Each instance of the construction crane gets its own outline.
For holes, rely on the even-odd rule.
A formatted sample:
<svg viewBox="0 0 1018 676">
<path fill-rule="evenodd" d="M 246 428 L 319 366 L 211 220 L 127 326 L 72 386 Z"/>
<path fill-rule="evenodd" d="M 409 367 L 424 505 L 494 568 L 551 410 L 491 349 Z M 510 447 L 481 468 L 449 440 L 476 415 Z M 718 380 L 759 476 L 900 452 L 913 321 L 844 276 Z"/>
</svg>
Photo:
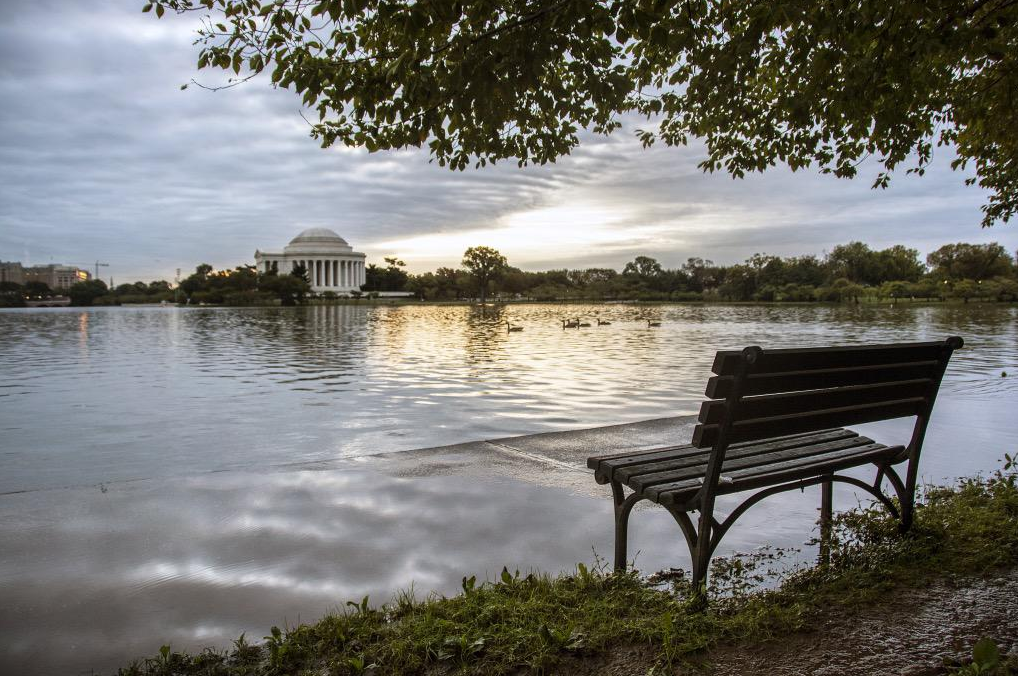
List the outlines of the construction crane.
<svg viewBox="0 0 1018 676">
<path fill-rule="evenodd" d="M 90 267 L 94 265 L 95 273 L 93 279 L 99 279 L 99 267 L 109 267 L 108 263 L 101 262 L 97 260 L 93 263 L 85 264 L 79 264 L 75 263 L 71 265 L 86 265 Z"/>
</svg>

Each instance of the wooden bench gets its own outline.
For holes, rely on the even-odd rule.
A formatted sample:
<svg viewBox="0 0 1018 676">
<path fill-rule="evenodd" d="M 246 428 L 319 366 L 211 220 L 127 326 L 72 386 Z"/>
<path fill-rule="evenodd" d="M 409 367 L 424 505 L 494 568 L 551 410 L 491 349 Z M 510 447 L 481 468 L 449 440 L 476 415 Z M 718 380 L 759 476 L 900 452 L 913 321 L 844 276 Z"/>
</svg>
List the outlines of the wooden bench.
<svg viewBox="0 0 1018 676">
<path fill-rule="evenodd" d="M 898 519 L 903 533 L 911 526 L 920 453 L 934 401 L 950 357 L 964 342 L 957 336 L 944 341 L 863 346 L 767 350 L 754 346 L 743 350 L 717 352 L 699 418 L 690 444 L 588 458 L 599 484 L 611 484 L 615 507 L 615 568 L 623 571 L 627 565 L 627 521 L 634 505 L 644 499 L 660 504 L 672 514 L 683 532 L 692 557 L 693 589 L 703 589 L 711 556 L 730 527 L 746 510 L 767 496 L 820 483 L 822 488 L 821 533 L 830 525 L 833 483 L 844 482 L 869 492 Z M 904 417 L 917 418 L 908 445 L 887 446 L 863 436 L 843 426 Z M 719 495 L 757 490 L 721 521 L 715 517 L 715 500 Z M 876 467 L 873 484 L 837 472 L 871 464 Z M 897 504 L 881 490 L 885 478 L 896 493 Z M 894 466 L 908 461 L 903 479 Z M 689 512 L 699 512 L 695 528 Z"/>
</svg>

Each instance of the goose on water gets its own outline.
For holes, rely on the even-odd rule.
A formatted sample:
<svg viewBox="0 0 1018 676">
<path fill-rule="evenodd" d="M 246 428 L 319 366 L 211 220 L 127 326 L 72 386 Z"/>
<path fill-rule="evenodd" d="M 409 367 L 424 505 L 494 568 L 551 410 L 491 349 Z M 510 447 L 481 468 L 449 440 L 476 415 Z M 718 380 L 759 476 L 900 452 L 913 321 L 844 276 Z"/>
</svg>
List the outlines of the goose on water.
<svg viewBox="0 0 1018 676">
<path fill-rule="evenodd" d="M 507 332 L 519 332 L 523 330 L 523 326 L 512 325 L 508 320 L 506 323 L 507 328 Z"/>
<path fill-rule="evenodd" d="M 648 320 L 647 325 L 648 323 L 648 327 L 660 327 L 662 322 L 658 321 L 654 321 Z"/>
<path fill-rule="evenodd" d="M 584 327 L 589 327 L 592 325 L 588 322 L 585 322 L 581 323 L 578 317 L 576 320 L 576 324 L 577 328 Z"/>
<path fill-rule="evenodd" d="M 563 329 L 572 328 L 579 328 L 579 320 L 570 320 L 562 319 Z"/>
<path fill-rule="evenodd" d="M 607 325 L 611 325 L 611 322 L 602 320 L 599 318 L 597 318 L 597 325 L 600 326 Z"/>
</svg>

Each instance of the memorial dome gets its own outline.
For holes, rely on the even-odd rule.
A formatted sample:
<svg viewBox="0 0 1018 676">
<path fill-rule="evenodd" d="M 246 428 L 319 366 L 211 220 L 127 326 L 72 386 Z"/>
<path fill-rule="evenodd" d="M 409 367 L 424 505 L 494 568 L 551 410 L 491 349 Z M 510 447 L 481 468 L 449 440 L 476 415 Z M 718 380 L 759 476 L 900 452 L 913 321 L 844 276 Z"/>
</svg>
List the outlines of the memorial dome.
<svg viewBox="0 0 1018 676">
<path fill-rule="evenodd" d="M 303 231 L 293 238 L 284 249 L 284 253 L 344 253 L 352 250 L 349 244 L 340 236 L 329 228 L 310 228 Z"/>
</svg>

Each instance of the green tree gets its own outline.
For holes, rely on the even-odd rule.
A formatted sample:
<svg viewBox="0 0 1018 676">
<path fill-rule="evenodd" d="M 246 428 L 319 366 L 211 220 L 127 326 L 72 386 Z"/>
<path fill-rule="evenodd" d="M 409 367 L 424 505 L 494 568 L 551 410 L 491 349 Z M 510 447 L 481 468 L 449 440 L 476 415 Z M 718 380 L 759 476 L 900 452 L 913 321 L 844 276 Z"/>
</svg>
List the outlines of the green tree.
<svg viewBox="0 0 1018 676">
<path fill-rule="evenodd" d="M 485 246 L 469 247 L 464 253 L 462 264 L 467 270 L 478 288 L 481 304 L 485 303 L 487 295 L 489 283 L 498 279 L 506 270 L 508 266 L 506 258 L 495 249 Z"/>
<path fill-rule="evenodd" d="M 309 271 L 304 263 L 296 264 L 291 271 L 290 275 L 303 281 L 308 284 L 310 289 L 310 284 L 311 280 Z"/>
<path fill-rule="evenodd" d="M 386 266 L 382 271 L 380 288 L 376 290 L 385 291 L 405 291 L 409 276 L 405 270 L 406 263 L 395 257 L 385 257 L 384 259 Z"/>
<path fill-rule="evenodd" d="M 77 306 L 87 306 L 92 305 L 95 299 L 105 295 L 107 291 L 107 285 L 101 280 L 95 279 L 76 283 L 69 288 L 68 293 L 71 304 Z"/>
<path fill-rule="evenodd" d="M 1004 247 L 995 242 L 987 244 L 973 244 L 961 243 L 945 245 L 928 255 L 927 260 L 934 275 L 947 279 L 968 279 L 977 281 L 1011 274 L 1014 264 L 1010 255 Z"/>
<path fill-rule="evenodd" d="M 919 261 L 919 252 L 915 249 L 899 245 L 895 245 L 877 253 L 880 275 L 883 281 L 903 281 L 916 282 L 925 272 L 925 266 Z"/>
<path fill-rule="evenodd" d="M 662 275 L 664 271 L 662 266 L 656 259 L 645 256 L 638 256 L 631 262 L 626 264 L 622 274 L 627 275 L 636 276 L 646 280 Z"/>
<path fill-rule="evenodd" d="M 725 281 L 719 286 L 719 293 L 725 299 L 737 301 L 747 301 L 752 299 L 757 290 L 757 275 L 750 265 L 733 265 L 726 270 Z"/>
<path fill-rule="evenodd" d="M 11 281 L 0 281 L 0 307 L 26 307 L 26 303 L 24 291 L 21 285 Z"/>
<path fill-rule="evenodd" d="M 867 245 L 862 242 L 855 241 L 844 245 L 838 245 L 828 254 L 827 262 L 835 278 L 845 278 L 857 284 L 880 284 L 880 265 L 877 254 Z"/>
<path fill-rule="evenodd" d="M 997 300 L 1001 302 L 1013 302 L 1018 300 L 1018 280 L 1004 277 L 998 277 L 991 281 L 994 285 L 994 294 Z"/>
<path fill-rule="evenodd" d="M 282 305 L 292 306 L 303 302 L 305 297 L 310 291 L 310 285 L 307 280 L 297 274 L 281 275 L 273 273 L 259 274 L 258 281 L 258 290 L 273 294 L 279 298 Z"/>
<path fill-rule="evenodd" d="M 902 281 L 889 281 L 880 285 L 878 294 L 882 297 L 888 297 L 894 300 L 905 297 L 910 295 L 911 287 L 909 283 Z"/>
<path fill-rule="evenodd" d="M 34 280 L 26 282 L 23 288 L 24 294 L 30 298 L 48 298 L 55 294 L 53 290 L 44 282 Z"/>
<path fill-rule="evenodd" d="M 978 282 L 971 279 L 962 279 L 951 285 L 950 296 L 957 298 L 962 298 L 964 303 L 968 303 L 970 298 L 980 296 L 981 292 L 980 286 Z"/>
<path fill-rule="evenodd" d="M 1018 31 L 1018 4 L 1001 0 L 913 0 L 879 3 L 858 0 L 802 2 L 636 2 L 589 3 L 547 0 L 522 3 L 302 0 L 162 0 L 144 4 L 144 10 L 203 11 L 212 15 L 199 32 L 198 68 L 222 68 L 240 80 L 268 69 L 273 86 L 291 89 L 319 115 L 311 133 L 325 146 L 338 142 L 374 151 L 426 145 L 440 164 L 459 169 L 505 159 L 543 163 L 569 153 L 580 141 L 582 128 L 608 134 L 620 126 L 620 114 L 637 111 L 654 122 L 639 136 L 645 144 L 685 145 L 690 137 L 702 138 L 708 155 L 699 166 L 708 171 L 724 170 L 737 177 L 784 162 L 794 170 L 811 166 L 840 177 L 855 177 L 861 159 L 872 156 L 881 166 L 873 186 L 887 187 L 890 173 L 905 163 L 908 172 L 924 173 L 938 144 L 956 146 L 955 167 L 973 166 L 975 181 L 989 192 L 983 225 L 1010 218 L 1018 208 L 1018 135 L 1013 134 L 1013 93 L 1018 87 L 1014 57 Z"/>
<path fill-rule="evenodd" d="M 714 288 L 718 285 L 718 269 L 711 260 L 707 260 L 697 257 L 690 257 L 685 264 L 683 264 L 682 269 L 689 278 L 691 290 L 701 292 Z"/>
</svg>

